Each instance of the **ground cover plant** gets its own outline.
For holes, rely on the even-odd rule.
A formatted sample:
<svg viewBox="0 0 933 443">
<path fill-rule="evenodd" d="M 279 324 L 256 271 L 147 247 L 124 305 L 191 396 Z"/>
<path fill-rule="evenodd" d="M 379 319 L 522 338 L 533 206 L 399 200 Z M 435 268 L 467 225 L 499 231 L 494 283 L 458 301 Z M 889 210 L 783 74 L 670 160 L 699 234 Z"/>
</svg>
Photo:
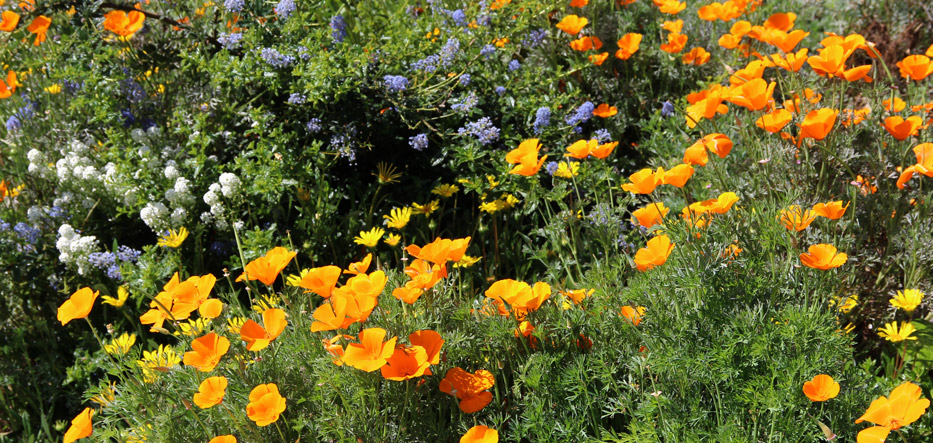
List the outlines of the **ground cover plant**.
<svg viewBox="0 0 933 443">
<path fill-rule="evenodd" d="M 927 441 L 933 438 L 931 302 L 933 138 L 933 17 L 921 2 L 685 2 L 674 0 L 313 1 L 39 2 L 0 3 L 0 113 L 6 125 L 0 130 L 0 334 L 0 441 L 353 441 L 362 442 Z"/>
</svg>

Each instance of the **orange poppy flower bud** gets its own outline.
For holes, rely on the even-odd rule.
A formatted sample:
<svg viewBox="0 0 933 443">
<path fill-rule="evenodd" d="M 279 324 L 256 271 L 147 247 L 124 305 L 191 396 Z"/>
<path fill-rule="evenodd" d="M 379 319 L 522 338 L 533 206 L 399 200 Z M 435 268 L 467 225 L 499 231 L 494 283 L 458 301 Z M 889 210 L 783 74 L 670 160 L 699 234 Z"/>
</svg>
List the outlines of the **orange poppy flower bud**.
<svg viewBox="0 0 933 443">
<path fill-rule="evenodd" d="M 498 443 L 499 439 L 497 430 L 489 428 L 483 425 L 478 425 L 471 428 L 463 435 L 459 441 L 461 443 Z"/>
<path fill-rule="evenodd" d="M 933 63 L 930 58 L 925 55 L 911 55 L 906 57 L 895 65 L 900 69 L 901 76 L 906 79 L 918 81 L 922 80 L 933 73 Z"/>
<path fill-rule="evenodd" d="M 72 420 L 71 425 L 64 435 L 64 443 L 71 443 L 77 440 L 90 436 L 93 432 L 91 419 L 94 413 L 94 409 L 87 407 Z"/>
<path fill-rule="evenodd" d="M 835 202 L 823 203 L 819 203 L 815 204 L 812 210 L 814 214 L 833 220 L 836 220 L 842 217 L 845 213 L 849 205 L 847 202 L 845 206 L 842 205 L 842 201 L 833 201 Z"/>
<path fill-rule="evenodd" d="M 270 383 L 256 386 L 251 392 L 249 396 L 249 402 L 246 409 L 248 417 L 255 422 L 257 426 L 264 427 L 277 421 L 280 415 L 286 408 L 286 399 L 280 395 L 276 384 Z"/>
<path fill-rule="evenodd" d="M 214 376 L 206 379 L 200 384 L 198 392 L 194 394 L 193 399 L 195 404 L 202 409 L 206 409 L 221 403 L 225 395 L 226 389 L 229 381 L 223 376 Z"/>
</svg>

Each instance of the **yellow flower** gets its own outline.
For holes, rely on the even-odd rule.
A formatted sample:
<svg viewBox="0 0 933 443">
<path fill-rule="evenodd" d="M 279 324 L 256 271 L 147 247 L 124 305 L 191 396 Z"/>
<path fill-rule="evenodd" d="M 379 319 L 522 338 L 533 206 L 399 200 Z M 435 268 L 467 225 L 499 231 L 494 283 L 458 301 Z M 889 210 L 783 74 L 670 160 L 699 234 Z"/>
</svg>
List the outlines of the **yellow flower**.
<svg viewBox="0 0 933 443">
<path fill-rule="evenodd" d="M 429 215 L 439 208 L 439 200 L 433 200 L 423 205 L 416 203 L 412 203 L 412 206 L 414 213 L 421 214 L 427 216 L 431 216 Z"/>
<path fill-rule="evenodd" d="M 397 170 L 394 165 L 388 163 L 382 162 L 377 163 L 377 174 L 372 175 L 376 176 L 380 184 L 388 184 L 398 182 L 398 178 L 402 176 L 402 174 L 397 172 Z"/>
<path fill-rule="evenodd" d="M 188 232 L 185 227 L 181 227 L 177 232 L 175 230 L 171 230 L 160 238 L 157 243 L 160 246 L 168 247 L 173 248 L 178 248 L 186 238 L 188 236 Z"/>
<path fill-rule="evenodd" d="M 849 323 L 845 326 L 840 330 L 838 330 L 844 333 L 844 334 L 848 334 L 852 332 L 856 326 L 851 323 Z"/>
<path fill-rule="evenodd" d="M 151 383 L 155 381 L 157 377 L 156 371 L 163 372 L 168 371 L 171 367 L 179 365 L 181 360 L 171 346 L 160 345 L 156 350 L 143 352 L 143 359 L 137 361 L 137 365 L 142 369 L 145 383 Z"/>
<path fill-rule="evenodd" d="M 176 336 L 182 335 L 191 337 L 199 335 L 206 329 L 209 323 L 208 319 L 202 317 L 196 320 L 189 320 L 184 323 L 178 323 L 178 329 L 172 334 Z"/>
<path fill-rule="evenodd" d="M 390 211 L 390 215 L 383 215 L 383 218 L 387 220 L 387 227 L 401 230 L 400 229 L 404 228 L 408 223 L 412 214 L 412 210 L 409 206 L 404 208 L 395 208 Z"/>
<path fill-rule="evenodd" d="M 459 191 L 459 187 L 455 185 L 451 184 L 444 184 L 436 187 L 431 192 L 445 198 L 451 197 L 453 194 Z"/>
<path fill-rule="evenodd" d="M 401 236 L 397 234 L 389 234 L 384 241 L 388 245 L 393 247 L 397 245 L 401 240 Z"/>
<path fill-rule="evenodd" d="M 495 188 L 499 183 L 493 175 L 487 175 L 486 177 L 490 187 L 490 189 Z"/>
<path fill-rule="evenodd" d="M 125 355 L 136 342 L 136 335 L 124 333 L 113 340 L 108 344 L 104 344 L 104 351 L 111 355 Z"/>
<path fill-rule="evenodd" d="M 899 330 L 896 321 L 885 325 L 883 328 L 879 329 L 878 335 L 887 340 L 893 342 L 898 342 L 906 340 L 917 340 L 917 337 L 911 337 L 911 334 L 916 331 L 915 327 L 909 322 L 901 322 L 901 326 Z"/>
<path fill-rule="evenodd" d="M 260 299 L 256 299 L 251 309 L 258 314 L 262 314 L 269 309 L 276 308 L 280 305 L 281 301 L 280 297 L 273 295 L 262 295 Z"/>
<path fill-rule="evenodd" d="M 906 289 L 903 291 L 897 291 L 897 296 L 889 300 L 890 304 L 896 308 L 900 308 L 907 312 L 912 312 L 922 301 L 924 295 L 919 289 Z"/>
<path fill-rule="evenodd" d="M 848 313 L 857 305 L 858 301 L 858 294 L 854 294 L 847 297 L 839 296 L 834 298 L 829 301 L 830 306 L 836 306 L 839 311 L 843 313 Z"/>
<path fill-rule="evenodd" d="M 111 296 L 105 295 L 101 296 L 102 302 L 103 304 L 107 304 L 115 307 L 120 308 L 124 305 L 128 298 L 128 292 L 125 286 L 119 286 L 117 292 L 118 294 L 117 299 Z"/>
<path fill-rule="evenodd" d="M 579 172 L 579 162 L 560 162 L 557 169 L 555 170 L 554 175 L 555 176 L 563 178 L 571 178 L 576 176 Z"/>
<path fill-rule="evenodd" d="M 60 85 L 56 84 L 52 85 L 43 89 L 50 94 L 54 95 L 60 93 L 62 89 Z"/>
<path fill-rule="evenodd" d="M 228 327 L 227 328 L 230 333 L 234 335 L 239 335 L 241 327 L 245 324 L 247 318 L 241 317 L 234 317 L 227 320 Z"/>
<path fill-rule="evenodd" d="M 112 402 L 115 398 L 115 382 L 111 382 L 109 386 L 101 390 L 99 394 L 89 399 L 93 402 L 98 403 L 102 407 L 106 406 Z"/>
<path fill-rule="evenodd" d="M 363 245 L 371 248 L 376 246 L 382 237 L 386 233 L 384 229 L 378 227 L 374 227 L 369 231 L 361 231 L 359 235 L 354 238 L 354 243 Z"/>
<path fill-rule="evenodd" d="M 454 268 L 466 268 L 470 267 L 479 261 L 481 257 L 474 257 L 464 254 L 458 262 L 453 265 Z"/>
</svg>

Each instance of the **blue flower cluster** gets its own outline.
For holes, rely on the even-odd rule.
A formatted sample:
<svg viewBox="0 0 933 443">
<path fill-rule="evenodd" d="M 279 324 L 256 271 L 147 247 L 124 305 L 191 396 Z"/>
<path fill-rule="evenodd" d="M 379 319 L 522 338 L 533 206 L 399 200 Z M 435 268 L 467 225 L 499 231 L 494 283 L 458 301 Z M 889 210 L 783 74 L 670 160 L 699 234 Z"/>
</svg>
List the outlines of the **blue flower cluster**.
<svg viewBox="0 0 933 443">
<path fill-rule="evenodd" d="M 331 34 L 332 40 L 336 43 L 342 43 L 347 35 L 346 29 L 347 27 L 347 23 L 342 15 L 336 15 L 330 19 L 329 25 L 332 31 Z"/>
<path fill-rule="evenodd" d="M 670 101 L 666 101 L 662 103 L 661 116 L 664 117 L 670 117 L 670 116 L 674 115 L 674 113 L 675 109 L 673 105 Z"/>
<path fill-rule="evenodd" d="M 231 50 L 237 49 L 240 45 L 243 37 L 243 33 L 226 33 L 221 35 L 217 38 L 218 42 L 222 45 L 224 49 Z"/>
<path fill-rule="evenodd" d="M 242 11 L 245 5 L 245 0 L 224 0 L 224 7 L 227 11 L 236 13 Z"/>
<path fill-rule="evenodd" d="M 284 68 L 292 65 L 295 61 L 295 56 L 284 55 L 274 48 L 263 48 L 260 55 L 266 63 L 276 68 Z"/>
<path fill-rule="evenodd" d="M 427 134 L 423 133 L 422 134 L 418 134 L 409 138 L 410 146 L 414 149 L 418 151 L 422 151 L 428 147 L 428 141 Z"/>
<path fill-rule="evenodd" d="M 468 86 L 471 82 L 471 78 L 470 74 L 464 74 L 460 77 L 459 81 L 460 85 L 464 86 Z"/>
<path fill-rule="evenodd" d="M 546 107 L 540 107 L 536 112 L 535 116 L 535 120 L 533 124 L 533 129 L 535 134 L 540 134 L 550 123 L 551 112 L 550 108 Z"/>
<path fill-rule="evenodd" d="M 145 91 L 141 85 L 132 78 L 126 78 L 120 82 L 120 91 L 130 102 L 137 103 L 146 97 Z"/>
<path fill-rule="evenodd" d="M 291 93 L 287 101 L 289 104 L 298 105 L 305 103 L 306 99 L 306 96 L 300 93 Z"/>
<path fill-rule="evenodd" d="M 530 49 L 534 48 L 542 44 L 547 35 L 547 31 L 543 28 L 539 28 L 538 30 L 532 31 L 526 36 L 521 41 L 522 45 Z"/>
<path fill-rule="evenodd" d="M 496 47 L 491 44 L 487 44 L 481 49 L 480 54 L 488 59 L 490 55 L 496 52 Z"/>
<path fill-rule="evenodd" d="M 458 98 L 453 100 L 453 104 L 451 105 L 451 109 L 456 112 L 462 114 L 466 114 L 470 112 L 478 103 L 478 98 L 476 94 L 471 91 L 467 96 Z"/>
<path fill-rule="evenodd" d="M 383 81 L 384 79 L 384 85 L 389 92 L 400 92 L 406 90 L 409 83 L 409 81 L 406 77 L 397 75 L 385 75 Z"/>
<path fill-rule="evenodd" d="M 519 61 L 514 59 L 509 62 L 508 67 L 509 71 L 513 71 L 517 70 L 521 68 L 521 65 Z"/>
<path fill-rule="evenodd" d="M 576 111 L 567 116 L 565 120 L 567 124 L 574 126 L 587 121 L 593 117 L 593 111 L 595 110 L 595 106 L 591 101 L 587 101 L 579 106 Z"/>
<path fill-rule="evenodd" d="M 141 251 L 135 250 L 126 246 L 119 246 L 117 253 L 109 252 L 93 252 L 88 255 L 88 262 L 93 266 L 104 271 L 108 277 L 114 280 L 122 280 L 122 275 L 120 271 L 120 267 L 121 263 L 130 262 L 135 262 L 142 253 Z"/>
<path fill-rule="evenodd" d="M 545 169 L 548 174 L 552 176 L 554 175 L 554 174 L 557 170 L 559 166 L 559 164 L 555 161 L 550 161 L 545 165 Z"/>
<path fill-rule="evenodd" d="M 448 11 L 448 14 L 454 22 L 456 26 L 461 27 L 466 26 L 467 22 L 466 16 L 462 9 L 458 9 L 453 11 Z"/>
<path fill-rule="evenodd" d="M 612 137 L 610 132 L 606 129 L 599 129 L 594 132 L 595 137 L 599 143 L 605 143 L 611 140 Z"/>
<path fill-rule="evenodd" d="M 495 92 L 500 96 L 506 93 L 506 88 L 502 86 L 498 86 L 495 88 Z"/>
<path fill-rule="evenodd" d="M 412 63 L 411 67 L 413 70 L 431 73 L 435 72 L 438 68 L 448 66 L 452 63 L 454 58 L 459 50 L 460 46 L 460 42 L 456 38 L 450 37 L 445 44 L 437 54 L 433 54 L 425 58 Z"/>
<path fill-rule="evenodd" d="M 312 118 L 306 125 L 306 129 L 311 133 L 316 133 L 322 131 L 322 121 L 318 118 Z"/>
<path fill-rule="evenodd" d="M 19 222 L 14 226 L 13 231 L 22 239 L 29 245 L 34 245 L 38 239 L 41 234 L 40 230 L 25 223 Z"/>
<path fill-rule="evenodd" d="M 497 140 L 499 136 L 499 129 L 494 126 L 491 119 L 488 117 L 483 117 L 476 121 L 467 123 L 464 127 L 458 129 L 458 134 L 463 135 L 470 135 L 476 138 L 480 143 L 485 145 L 493 142 Z"/>
<path fill-rule="evenodd" d="M 280 0 L 278 4 L 274 8 L 275 13 L 283 20 L 287 20 L 293 12 L 297 9 L 294 0 Z"/>
</svg>

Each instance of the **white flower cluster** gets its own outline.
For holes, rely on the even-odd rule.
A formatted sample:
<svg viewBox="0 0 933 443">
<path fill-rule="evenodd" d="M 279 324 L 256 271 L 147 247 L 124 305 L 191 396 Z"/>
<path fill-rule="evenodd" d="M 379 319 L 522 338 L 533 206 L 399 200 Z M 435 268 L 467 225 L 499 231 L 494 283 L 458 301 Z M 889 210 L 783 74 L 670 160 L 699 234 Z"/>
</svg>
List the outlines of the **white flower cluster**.
<svg viewBox="0 0 933 443">
<path fill-rule="evenodd" d="M 34 148 L 27 152 L 27 158 L 29 162 L 28 169 L 28 173 L 43 178 L 48 178 L 51 174 L 48 161 L 45 154 L 37 149 Z"/>
<path fill-rule="evenodd" d="M 73 140 L 60 150 L 61 158 L 54 163 L 60 189 L 78 188 L 82 191 L 81 195 L 75 195 L 65 190 L 54 200 L 53 205 L 63 207 L 70 204 L 78 204 L 85 209 L 91 208 L 96 202 L 94 195 L 103 190 L 103 177 L 92 159 L 88 156 L 90 150 L 87 144 L 78 140 Z M 37 160 L 46 160 L 40 151 L 33 155 Z M 38 166 L 32 169 L 40 170 Z"/>
<path fill-rule="evenodd" d="M 235 174 L 227 172 L 220 175 L 218 179 L 219 183 L 212 183 L 207 191 L 203 196 L 204 203 L 210 206 L 210 212 L 205 211 L 201 215 L 201 219 L 203 223 L 209 223 L 213 222 L 216 227 L 221 230 L 225 230 L 229 228 L 229 224 L 224 217 L 226 210 L 221 199 L 221 195 L 226 198 L 233 198 L 239 194 L 241 187 L 241 181 Z"/>
<path fill-rule="evenodd" d="M 79 234 L 68 224 L 64 224 L 59 227 L 58 232 L 59 236 L 56 242 L 56 246 L 60 253 L 59 257 L 60 261 L 68 265 L 76 265 L 78 269 L 78 274 L 84 275 L 89 268 L 88 255 L 99 250 L 98 241 L 95 236 L 83 236 Z"/>
</svg>

